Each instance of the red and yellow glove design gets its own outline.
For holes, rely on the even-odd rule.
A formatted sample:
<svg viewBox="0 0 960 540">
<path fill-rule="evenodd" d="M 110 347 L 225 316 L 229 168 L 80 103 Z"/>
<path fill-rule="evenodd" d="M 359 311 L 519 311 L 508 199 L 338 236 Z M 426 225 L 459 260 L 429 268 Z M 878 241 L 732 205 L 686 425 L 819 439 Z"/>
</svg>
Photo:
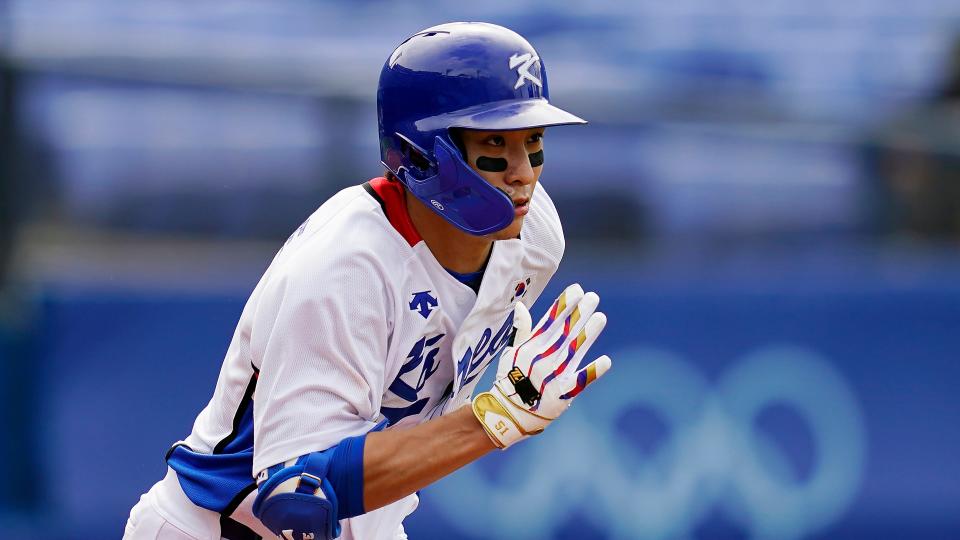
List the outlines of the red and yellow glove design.
<svg viewBox="0 0 960 540">
<path fill-rule="evenodd" d="M 531 317 L 525 306 L 518 302 L 515 307 L 514 322 L 516 332 L 512 346 L 505 349 L 499 362 L 496 380 L 492 389 L 476 396 L 473 401 L 474 413 L 493 441 L 499 448 L 505 448 L 522 439 L 541 432 L 551 422 L 562 414 L 576 396 L 611 367 L 611 360 L 605 354 L 578 370 L 581 361 L 606 324 L 605 314 L 596 311 L 600 298 L 593 292 L 585 293 L 577 283 L 568 287 L 556 300 L 535 328 L 531 328 Z"/>
</svg>

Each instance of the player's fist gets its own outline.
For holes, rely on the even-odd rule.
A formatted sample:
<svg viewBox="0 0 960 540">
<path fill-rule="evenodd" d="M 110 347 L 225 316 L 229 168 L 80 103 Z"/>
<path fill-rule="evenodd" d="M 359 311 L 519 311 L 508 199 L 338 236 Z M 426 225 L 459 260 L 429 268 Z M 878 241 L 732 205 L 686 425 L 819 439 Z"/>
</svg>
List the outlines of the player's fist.
<svg viewBox="0 0 960 540">
<path fill-rule="evenodd" d="M 611 359 L 604 355 L 578 370 L 581 361 L 606 324 L 605 314 L 596 311 L 600 298 L 593 292 L 585 293 L 577 283 L 568 287 L 555 301 L 536 327 L 531 328 L 531 317 L 525 306 L 518 302 L 515 307 L 514 320 L 515 334 L 512 346 L 505 349 L 500 359 L 495 383 L 492 389 L 475 397 L 473 401 L 473 411 L 498 448 L 505 448 L 525 437 L 539 433 L 553 420 L 565 411 L 575 397 L 611 367 Z"/>
</svg>

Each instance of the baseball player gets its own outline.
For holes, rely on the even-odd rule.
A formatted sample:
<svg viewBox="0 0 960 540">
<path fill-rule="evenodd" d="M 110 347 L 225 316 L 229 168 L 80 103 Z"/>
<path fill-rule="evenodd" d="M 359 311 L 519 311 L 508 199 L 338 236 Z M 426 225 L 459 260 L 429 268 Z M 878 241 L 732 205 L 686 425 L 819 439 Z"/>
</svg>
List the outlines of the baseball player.
<svg viewBox="0 0 960 540">
<path fill-rule="evenodd" d="M 418 32 L 399 45 L 383 66 L 377 91 L 381 156 L 387 175 L 341 191 L 318 208 L 285 242 L 248 300 L 226 354 L 213 397 L 195 421 L 192 433 L 167 452 L 168 473 L 131 509 L 125 539 L 387 539 L 406 538 L 401 521 L 418 506 L 416 491 L 497 448 L 504 449 L 543 430 L 567 409 L 574 397 L 611 367 L 608 356 L 581 362 L 606 323 L 595 294 L 571 284 L 551 305 L 535 326 L 528 310 L 554 274 L 565 245 L 555 206 L 538 181 L 544 164 L 543 135 L 546 126 L 586 123 L 549 103 L 546 73 L 538 54 L 523 37 L 503 27 L 482 23 L 448 23 Z M 498 362 L 494 387 L 473 395 L 481 375 L 492 362 Z"/>
</svg>

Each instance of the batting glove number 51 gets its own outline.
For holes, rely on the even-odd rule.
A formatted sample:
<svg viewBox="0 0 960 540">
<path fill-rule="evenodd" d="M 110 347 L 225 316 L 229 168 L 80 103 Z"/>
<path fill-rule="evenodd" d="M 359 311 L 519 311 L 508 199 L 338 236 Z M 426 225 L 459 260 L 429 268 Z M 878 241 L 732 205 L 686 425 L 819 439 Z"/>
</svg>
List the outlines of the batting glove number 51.
<svg viewBox="0 0 960 540">
<path fill-rule="evenodd" d="M 593 292 L 585 293 L 578 283 L 567 287 L 535 327 L 531 329 L 531 317 L 526 307 L 520 302 L 515 305 L 514 324 L 516 331 L 512 345 L 504 350 L 499 362 L 494 388 L 476 396 L 473 401 L 474 413 L 494 443 L 500 448 L 505 448 L 524 438 L 539 433 L 568 408 L 575 397 L 611 367 L 611 360 L 605 354 L 578 370 L 581 361 L 606 324 L 605 314 L 596 311 L 600 298 Z"/>
</svg>

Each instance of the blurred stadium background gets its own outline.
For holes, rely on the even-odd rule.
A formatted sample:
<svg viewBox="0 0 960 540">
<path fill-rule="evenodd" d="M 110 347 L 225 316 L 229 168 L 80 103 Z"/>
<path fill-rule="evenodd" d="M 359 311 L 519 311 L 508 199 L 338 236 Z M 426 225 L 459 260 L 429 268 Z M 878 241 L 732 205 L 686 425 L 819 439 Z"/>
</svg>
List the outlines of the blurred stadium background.
<svg viewBox="0 0 960 540">
<path fill-rule="evenodd" d="M 554 102 L 591 120 L 589 127 L 548 132 L 544 179 L 564 218 L 569 253 L 546 298 L 574 279 L 599 291 L 611 322 L 597 347 L 614 356 L 616 370 L 557 427 L 514 451 L 489 457 L 422 492 L 423 502 L 406 527 L 412 538 L 697 538 L 960 538 L 960 46 L 960 4 L 955 0 L 860 0 L 488 1 L 473 5 L 419 1 L 195 2 L 0 0 L 0 370 L 0 463 L 0 535 L 4 538 L 119 538 L 129 507 L 163 473 L 165 448 L 188 433 L 195 415 L 208 400 L 242 303 L 282 241 L 314 207 L 338 189 L 379 175 L 374 99 L 378 70 L 393 47 L 412 31 L 448 20 L 484 20 L 509 26 L 531 39 L 549 65 Z"/>
</svg>

